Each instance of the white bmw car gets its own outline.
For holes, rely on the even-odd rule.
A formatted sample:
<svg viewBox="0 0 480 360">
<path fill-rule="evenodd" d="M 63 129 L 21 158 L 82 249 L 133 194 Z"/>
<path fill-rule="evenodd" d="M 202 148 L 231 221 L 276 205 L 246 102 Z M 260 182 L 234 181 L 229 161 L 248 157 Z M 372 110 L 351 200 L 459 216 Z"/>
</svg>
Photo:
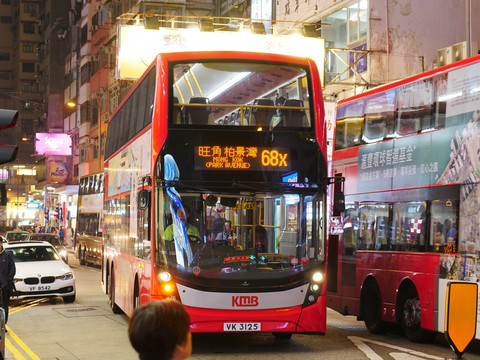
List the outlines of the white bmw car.
<svg viewBox="0 0 480 360">
<path fill-rule="evenodd" d="M 50 243 L 43 241 L 23 241 L 8 244 L 4 244 L 5 250 L 12 254 L 16 265 L 16 274 L 14 279 L 15 283 L 16 292 L 13 297 L 23 298 L 32 297 L 53 297 L 57 296 L 62 297 L 65 303 L 70 303 L 74 302 L 76 297 L 75 278 L 73 271 L 61 258 L 57 251 Z"/>
</svg>

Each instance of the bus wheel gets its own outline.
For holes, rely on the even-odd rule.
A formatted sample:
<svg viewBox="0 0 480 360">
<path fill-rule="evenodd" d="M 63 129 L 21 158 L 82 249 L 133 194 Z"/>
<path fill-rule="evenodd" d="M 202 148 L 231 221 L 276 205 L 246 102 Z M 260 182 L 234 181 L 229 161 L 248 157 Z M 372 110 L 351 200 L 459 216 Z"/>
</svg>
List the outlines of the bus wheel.
<svg viewBox="0 0 480 360">
<path fill-rule="evenodd" d="M 419 343 L 432 342 L 436 335 L 435 332 L 426 330 L 421 328 L 421 307 L 418 294 L 416 290 L 412 285 L 406 291 L 400 300 L 399 308 L 401 309 L 400 320 L 401 325 L 408 339 L 411 341 Z"/>
<path fill-rule="evenodd" d="M 82 248 L 80 245 L 78 248 L 78 257 L 80 264 L 81 265 L 85 265 L 85 260 L 84 255 L 82 249 Z"/>
<path fill-rule="evenodd" d="M 135 309 L 139 306 L 140 306 L 139 286 L 138 281 L 138 279 L 135 283 L 134 291 L 133 304 L 133 309 Z"/>
<path fill-rule="evenodd" d="M 381 302 L 380 293 L 378 287 L 374 281 L 369 281 L 365 286 L 361 301 L 361 315 L 369 332 L 375 334 L 382 334 L 387 332 L 387 327 L 385 322 L 381 320 Z"/>
<path fill-rule="evenodd" d="M 112 268 L 109 277 L 110 278 L 108 283 L 109 289 L 108 289 L 109 297 L 109 301 L 110 309 L 111 307 L 113 313 L 117 314 L 121 313 L 121 310 L 115 302 L 115 280 L 113 270 L 113 266 Z"/>
<path fill-rule="evenodd" d="M 288 332 L 273 332 L 273 334 L 276 339 L 283 340 L 288 340 L 292 337 L 292 333 Z"/>
</svg>

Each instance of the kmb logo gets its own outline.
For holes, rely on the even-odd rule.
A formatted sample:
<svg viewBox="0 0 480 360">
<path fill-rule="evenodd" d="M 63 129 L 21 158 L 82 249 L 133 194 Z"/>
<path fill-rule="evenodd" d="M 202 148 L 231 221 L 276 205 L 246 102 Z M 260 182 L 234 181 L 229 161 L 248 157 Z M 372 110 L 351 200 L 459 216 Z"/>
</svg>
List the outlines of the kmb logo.
<svg viewBox="0 0 480 360">
<path fill-rule="evenodd" d="M 232 307 L 254 307 L 259 305 L 258 300 L 258 296 L 232 296 Z"/>
</svg>

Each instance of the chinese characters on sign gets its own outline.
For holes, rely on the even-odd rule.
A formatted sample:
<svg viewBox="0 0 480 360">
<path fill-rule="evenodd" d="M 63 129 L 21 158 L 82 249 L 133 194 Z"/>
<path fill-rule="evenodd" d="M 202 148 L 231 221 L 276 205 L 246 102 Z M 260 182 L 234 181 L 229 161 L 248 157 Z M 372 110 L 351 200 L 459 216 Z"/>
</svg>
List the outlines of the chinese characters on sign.
<svg viewBox="0 0 480 360">
<path fill-rule="evenodd" d="M 221 146 L 215 145 L 213 146 L 200 146 L 196 147 L 195 158 L 195 168 L 198 170 L 261 170 L 264 168 L 271 170 L 288 170 L 290 166 L 289 152 L 284 149 L 271 149 L 261 148 L 254 146 Z"/>
</svg>

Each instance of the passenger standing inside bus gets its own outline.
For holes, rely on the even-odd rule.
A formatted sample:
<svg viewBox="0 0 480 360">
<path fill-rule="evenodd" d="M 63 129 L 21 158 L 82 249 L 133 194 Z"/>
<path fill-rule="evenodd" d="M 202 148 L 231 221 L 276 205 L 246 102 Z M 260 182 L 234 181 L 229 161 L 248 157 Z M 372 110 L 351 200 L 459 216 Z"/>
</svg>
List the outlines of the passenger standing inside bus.
<svg viewBox="0 0 480 360">
<path fill-rule="evenodd" d="M 188 207 L 184 205 L 184 211 L 180 208 L 178 208 L 176 213 L 178 218 L 184 223 L 190 241 L 200 243 L 200 234 L 198 228 L 192 224 L 188 223 L 188 219 L 190 215 L 190 211 Z M 163 237 L 165 241 L 173 241 L 174 239 L 173 224 L 170 224 L 165 230 Z"/>
<path fill-rule="evenodd" d="M 191 355 L 192 349 L 192 337 L 190 331 L 190 319 L 182 304 L 173 300 L 166 300 L 164 301 L 152 301 L 135 309 L 135 310 L 129 322 L 128 331 L 130 341 L 134 349 L 138 352 L 140 360 L 182 360 L 187 358 Z"/>
<path fill-rule="evenodd" d="M 13 257 L 10 252 L 5 251 L 4 247 L 2 242 L 0 240 L 0 279 L 1 305 L 5 312 L 5 325 L 8 320 L 8 312 L 11 293 L 14 287 L 14 277 L 16 272 L 16 268 L 15 263 Z"/>
</svg>

